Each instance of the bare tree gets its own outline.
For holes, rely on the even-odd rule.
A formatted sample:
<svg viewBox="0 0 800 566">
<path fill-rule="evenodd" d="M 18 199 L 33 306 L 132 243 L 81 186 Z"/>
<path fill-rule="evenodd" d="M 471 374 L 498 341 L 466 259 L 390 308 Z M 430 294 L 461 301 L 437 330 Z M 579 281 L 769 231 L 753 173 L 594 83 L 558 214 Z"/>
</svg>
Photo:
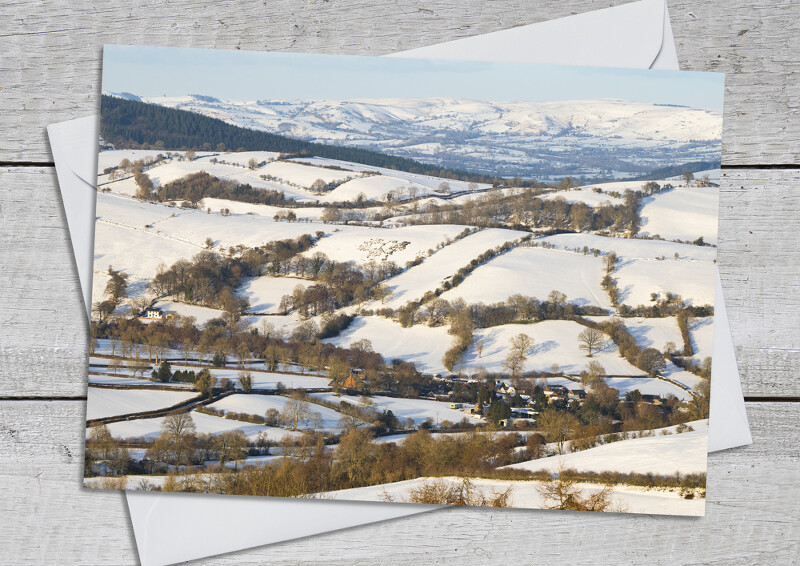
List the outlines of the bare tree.
<svg viewBox="0 0 800 566">
<path fill-rule="evenodd" d="M 586 372 L 582 376 L 584 385 L 590 386 L 607 375 L 603 365 L 594 360 L 588 364 Z"/>
<path fill-rule="evenodd" d="M 515 336 L 511 339 L 510 350 L 505 360 L 502 364 L 504 368 L 508 370 L 514 377 L 520 374 L 532 346 L 534 342 L 532 338 L 526 334 L 520 333 Z"/>
<path fill-rule="evenodd" d="M 221 433 L 215 437 L 215 443 L 219 456 L 220 467 L 224 465 L 225 461 L 233 461 L 235 470 L 237 462 L 245 459 L 247 455 L 247 439 L 243 431 L 238 430 Z"/>
<path fill-rule="evenodd" d="M 592 357 L 593 353 L 602 349 L 605 339 L 603 332 L 598 329 L 587 327 L 578 335 L 579 348 L 588 352 L 588 356 Z"/>
<path fill-rule="evenodd" d="M 127 366 L 132 373 L 133 377 L 139 376 L 140 377 L 144 377 L 144 373 L 150 366 L 147 361 L 139 359 L 138 357 L 135 357 L 127 362 Z"/>
<path fill-rule="evenodd" d="M 311 412 L 309 403 L 300 399 L 289 399 L 281 412 L 281 422 L 286 426 L 290 426 L 292 430 L 296 430 L 306 424 L 309 420 L 311 416 Z"/>
<path fill-rule="evenodd" d="M 611 497 L 613 493 L 612 485 L 606 485 L 597 492 L 590 492 L 586 497 L 582 496 L 582 489 L 578 484 L 576 478 L 571 475 L 561 466 L 551 481 L 541 484 L 537 489 L 543 499 L 543 506 L 548 509 L 591 511 L 601 512 L 609 510 L 611 506 Z"/>
<path fill-rule="evenodd" d="M 637 366 L 648 372 L 649 375 L 654 376 L 666 368 L 666 363 L 662 354 L 657 350 L 653 348 L 647 348 L 639 354 L 637 361 Z"/>
<path fill-rule="evenodd" d="M 380 300 L 382 305 L 392 294 L 391 288 L 387 284 L 380 283 L 373 288 L 373 294 L 375 298 Z"/>
<path fill-rule="evenodd" d="M 553 409 L 547 409 L 540 414 L 538 421 L 538 425 L 544 432 L 549 441 L 556 443 L 559 455 L 563 455 L 565 442 L 569 439 L 573 431 L 578 424 L 577 418 L 570 413 Z"/>
<path fill-rule="evenodd" d="M 167 433 L 175 435 L 177 437 L 182 437 L 188 434 L 194 434 L 196 430 L 195 424 L 191 416 L 188 412 L 175 412 L 167 415 L 162 423 L 161 427 L 162 433 Z"/>
</svg>

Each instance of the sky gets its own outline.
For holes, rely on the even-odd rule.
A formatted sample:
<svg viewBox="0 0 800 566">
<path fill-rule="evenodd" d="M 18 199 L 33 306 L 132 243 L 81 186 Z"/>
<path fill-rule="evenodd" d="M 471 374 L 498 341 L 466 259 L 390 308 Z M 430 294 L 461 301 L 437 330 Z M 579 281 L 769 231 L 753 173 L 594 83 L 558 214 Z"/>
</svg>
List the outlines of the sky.
<svg viewBox="0 0 800 566">
<path fill-rule="evenodd" d="M 724 74 L 718 73 L 665 71 L 479 62 L 257 52 L 253 51 L 105 45 L 103 60 L 103 91 L 116 93 L 127 92 L 143 97 L 177 96 L 200 94 L 229 101 L 390 98 L 423 98 L 448 97 L 488 101 L 541 101 L 613 99 L 662 104 L 672 104 L 712 110 L 722 110 Z"/>
</svg>

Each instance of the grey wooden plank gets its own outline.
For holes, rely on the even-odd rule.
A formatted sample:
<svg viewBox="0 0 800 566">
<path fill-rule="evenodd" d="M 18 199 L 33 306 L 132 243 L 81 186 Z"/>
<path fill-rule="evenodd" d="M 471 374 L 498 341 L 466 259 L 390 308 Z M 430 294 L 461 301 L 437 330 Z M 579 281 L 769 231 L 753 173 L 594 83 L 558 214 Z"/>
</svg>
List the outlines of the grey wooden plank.
<svg viewBox="0 0 800 566">
<path fill-rule="evenodd" d="M 797 310 L 800 306 L 800 282 L 797 277 L 800 258 L 798 239 L 800 200 L 800 174 L 795 170 L 727 170 L 722 178 L 720 202 L 720 230 L 718 261 L 740 370 L 746 395 L 800 395 L 796 376 L 800 361 L 800 330 L 797 325 Z"/>
<path fill-rule="evenodd" d="M 404 0 L 381 6 L 359 0 L 297 2 L 290 0 L 220 3 L 213 0 L 145 3 L 134 8 L 118 0 L 100 3 L 22 1 L 3 5 L 3 29 L 0 33 L 0 123 L 5 124 L 0 149 L 0 161 L 50 161 L 44 125 L 96 112 L 101 45 L 111 43 L 377 55 L 537 22 L 623 3 L 627 0 L 567 0 L 494 2 L 443 0 L 432 1 Z M 674 0 L 669 2 L 679 57 L 684 69 L 728 72 L 724 132 L 724 164 L 798 163 L 800 74 L 800 3 L 754 3 L 743 0 L 716 2 Z"/>
<path fill-rule="evenodd" d="M 0 168 L 0 208 L 3 218 L 0 228 L 4 258 L 0 266 L 0 304 L 5 305 L 5 316 L 0 318 L 0 396 L 85 396 L 86 386 L 86 336 L 79 285 L 54 172 L 49 168 Z M 800 260 L 800 190 L 800 170 L 727 170 L 722 182 L 719 262 L 745 394 L 756 396 L 799 396 L 800 384 L 795 376 L 800 366 L 800 336 L 795 314 L 800 311 L 797 270 Z"/>
<path fill-rule="evenodd" d="M 54 169 L 49 168 L 0 168 L 0 236 L 3 259 L 0 263 L 0 300 L 7 308 L 0 327 L 0 395 L 37 396 L 41 395 L 68 396 L 85 395 L 87 366 L 87 326 L 80 293 L 80 286 Z"/>
<path fill-rule="evenodd" d="M 605 564 L 794 564 L 800 550 L 800 509 L 793 495 L 800 489 L 800 444 L 796 439 L 796 424 L 800 416 L 799 403 L 749 403 L 748 408 L 754 436 L 753 446 L 710 455 L 707 512 L 706 518 L 688 518 L 515 510 L 453 509 L 250 550 L 198 562 L 212 564 L 398 564 L 498 564 L 502 563 Z M 0 509 L 4 509 L 0 556 L 16 564 L 136 564 L 135 552 L 122 496 L 109 492 L 86 492 L 78 486 L 82 467 L 83 401 L 2 401 L 0 407 Z"/>
</svg>

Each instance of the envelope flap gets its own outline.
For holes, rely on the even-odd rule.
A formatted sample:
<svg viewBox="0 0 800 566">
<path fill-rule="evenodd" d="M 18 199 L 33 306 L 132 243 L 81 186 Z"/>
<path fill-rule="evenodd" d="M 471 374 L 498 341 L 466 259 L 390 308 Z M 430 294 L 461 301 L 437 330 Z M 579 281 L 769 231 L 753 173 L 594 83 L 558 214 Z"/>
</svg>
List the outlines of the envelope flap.
<svg viewBox="0 0 800 566">
<path fill-rule="evenodd" d="M 637 68 L 649 68 L 660 52 L 664 36 L 665 0 L 641 0 L 630 4 L 575 15 L 563 18 L 462 39 L 442 44 L 415 49 L 389 55 L 394 57 L 413 58 L 435 57 L 439 59 L 512 62 L 560 65 L 575 65 L 578 59 L 582 66 L 607 66 Z"/>
</svg>

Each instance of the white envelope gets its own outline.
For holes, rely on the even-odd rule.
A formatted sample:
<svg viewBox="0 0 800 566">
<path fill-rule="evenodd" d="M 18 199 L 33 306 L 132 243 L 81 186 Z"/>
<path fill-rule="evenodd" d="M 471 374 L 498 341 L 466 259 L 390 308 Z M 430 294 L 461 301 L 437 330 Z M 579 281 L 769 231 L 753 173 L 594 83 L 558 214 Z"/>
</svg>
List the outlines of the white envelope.
<svg viewBox="0 0 800 566">
<path fill-rule="evenodd" d="M 382 503 L 250 498 L 206 495 L 166 494 L 129 491 L 126 495 L 141 562 L 144 566 L 180 562 L 433 510 L 439 507 Z M 664 0 L 643 0 L 635 3 L 403 52 L 391 56 L 646 68 L 678 69 L 673 37 Z M 98 121 L 96 115 L 47 127 L 86 306 L 90 312 L 91 292 Z M 714 359 L 708 452 L 752 443 L 721 286 L 717 274 L 713 355 Z"/>
</svg>

